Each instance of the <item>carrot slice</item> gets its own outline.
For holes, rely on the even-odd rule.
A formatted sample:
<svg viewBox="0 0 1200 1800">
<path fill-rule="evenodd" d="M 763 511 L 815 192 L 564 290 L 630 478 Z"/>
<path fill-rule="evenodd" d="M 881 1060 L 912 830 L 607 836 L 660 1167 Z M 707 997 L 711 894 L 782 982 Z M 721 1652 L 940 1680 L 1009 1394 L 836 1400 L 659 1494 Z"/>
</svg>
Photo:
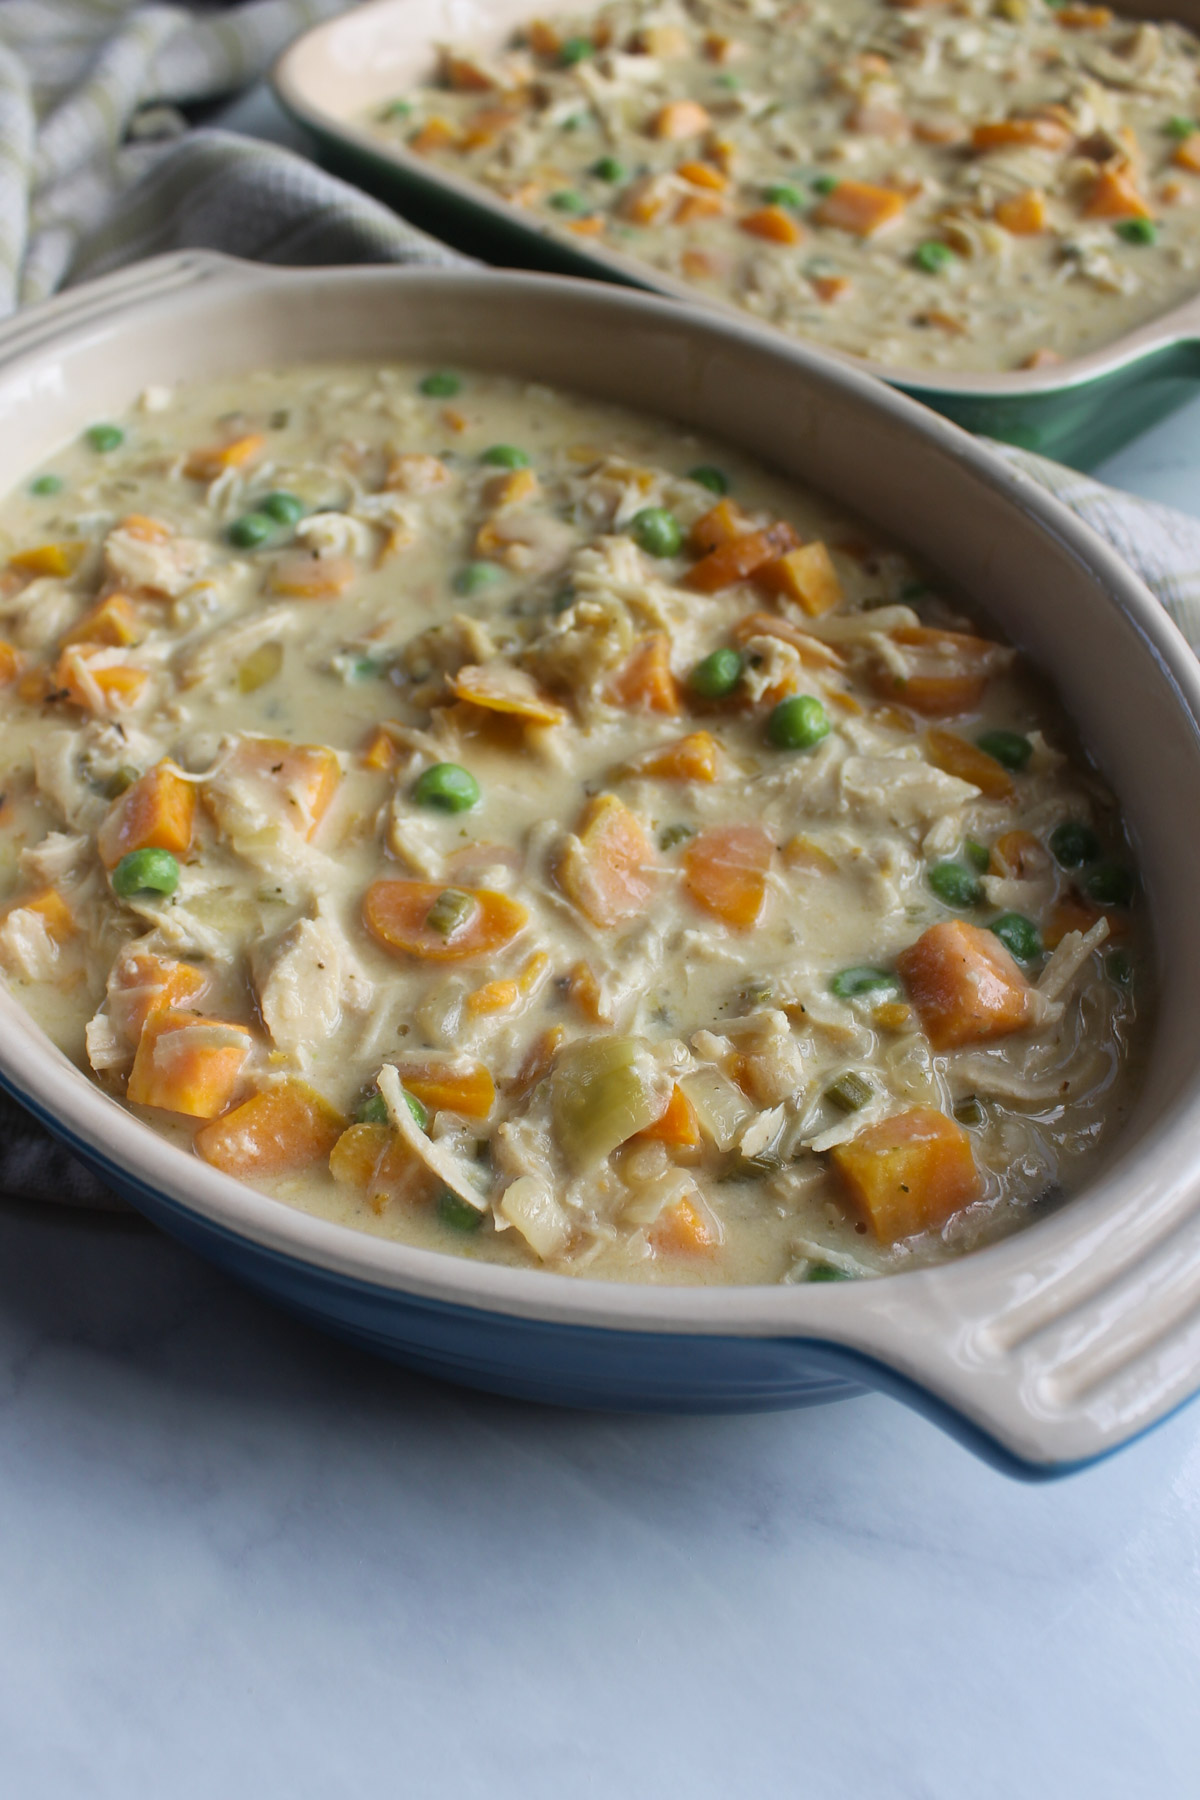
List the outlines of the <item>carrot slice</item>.
<svg viewBox="0 0 1200 1800">
<path fill-rule="evenodd" d="M 652 1247 L 659 1252 L 672 1252 L 684 1254 L 707 1253 L 716 1247 L 717 1240 L 709 1222 L 690 1199 L 682 1196 L 663 1212 L 647 1234 Z"/>
<path fill-rule="evenodd" d="M 795 602 L 810 616 L 819 616 L 839 606 L 844 598 L 840 580 L 825 544 L 819 539 L 788 551 L 758 572 L 755 580 L 769 592 L 779 594 Z"/>
<path fill-rule="evenodd" d="M 339 1136 L 330 1153 L 329 1164 L 331 1174 L 338 1183 L 362 1190 L 377 1211 L 391 1199 L 417 1203 L 430 1197 L 435 1183 L 430 1172 L 391 1126 L 381 1123 L 364 1122 L 351 1125 Z"/>
<path fill-rule="evenodd" d="M 683 856 L 685 888 L 695 904 L 736 929 L 748 929 L 759 922 L 765 911 L 767 880 L 774 849 L 773 840 L 763 827 L 751 824 L 710 827 L 690 842 Z"/>
<path fill-rule="evenodd" d="M 369 887 L 364 899 L 364 920 L 371 933 L 386 949 L 433 962 L 460 961 L 497 952 L 513 940 L 528 923 L 528 909 L 502 892 L 484 889 L 449 889 L 434 883 L 396 879 L 380 879 Z M 461 895 L 474 905 L 460 907 L 462 919 L 446 933 L 427 922 L 430 912 L 444 894 Z"/>
<path fill-rule="evenodd" d="M 749 522 L 735 501 L 723 497 L 693 523 L 689 535 L 689 547 L 698 556 L 702 556 L 733 541 L 751 529 Z"/>
<path fill-rule="evenodd" d="M 74 644 L 64 647 L 54 670 L 53 679 L 55 686 L 75 704 L 99 717 L 127 711 L 137 702 L 149 678 L 148 671 L 124 660 L 124 653 L 106 646 L 87 644 Z"/>
<path fill-rule="evenodd" d="M 893 642 L 911 652 L 909 673 L 902 676 L 887 664 L 880 664 L 871 677 L 876 692 L 886 699 L 896 699 L 925 716 L 950 716 L 974 710 L 979 705 L 998 650 L 994 643 L 974 636 L 927 627 L 902 627 L 890 633 Z"/>
<path fill-rule="evenodd" d="M 304 552 L 292 552 L 280 557 L 269 572 L 268 583 L 273 592 L 290 597 L 305 599 L 330 599 L 338 597 L 353 581 L 358 571 L 353 560 L 339 555 L 317 556 Z"/>
<path fill-rule="evenodd" d="M 956 733 L 934 728 L 927 732 L 925 742 L 927 756 L 934 766 L 964 781 L 970 782 L 989 798 L 1007 800 L 1014 798 L 1015 787 L 1009 772 L 994 758 Z"/>
<path fill-rule="evenodd" d="M 247 1027 L 219 1019 L 201 1018 L 189 1012 L 168 1009 L 150 1013 L 141 1034 L 127 1088 L 128 1101 L 205 1119 L 219 1116 L 231 1101 L 253 1041 Z"/>
<path fill-rule="evenodd" d="M 447 1110 L 477 1119 L 487 1119 L 495 1100 L 495 1085 L 489 1070 L 481 1062 L 440 1063 L 434 1059 L 397 1060 L 396 1065 L 402 1086 L 431 1112 Z"/>
<path fill-rule="evenodd" d="M 143 951 L 123 958 L 111 972 L 108 985 L 108 1011 L 115 1027 L 131 1041 L 137 1040 L 151 1014 L 161 1010 L 179 1010 L 185 1001 L 197 999 L 209 987 L 208 976 L 193 965 L 164 958 L 153 952 Z"/>
<path fill-rule="evenodd" d="M 1020 236 L 1041 234 L 1047 227 L 1048 218 L 1044 195 L 1039 189 L 1027 189 L 1020 194 L 1000 201 L 996 204 L 994 215 L 997 222 L 1011 234 Z"/>
<path fill-rule="evenodd" d="M 616 704 L 630 708 L 677 716 L 681 709 L 677 684 L 670 668 L 670 645 L 666 634 L 657 633 L 644 638 L 635 647 L 629 658 L 608 684 L 608 698 Z"/>
<path fill-rule="evenodd" d="M 706 131 L 711 123 L 710 115 L 701 104 L 689 100 L 681 100 L 665 104 L 654 117 L 651 127 L 651 134 L 660 139 L 678 141 L 697 136 Z"/>
<path fill-rule="evenodd" d="M 17 678 L 19 670 L 19 657 L 15 648 L 5 641 L 0 640 L 0 686 L 7 685 Z"/>
<path fill-rule="evenodd" d="M 698 1149 L 702 1142 L 699 1118 L 694 1105 L 679 1085 L 675 1084 L 666 1108 L 659 1118 L 636 1134 L 636 1139 L 657 1141 L 683 1149 Z"/>
<path fill-rule="evenodd" d="M 860 237 L 871 236 L 899 218 L 906 206 L 906 198 L 895 190 L 863 182 L 843 180 L 825 196 L 812 215 L 816 223 L 844 230 Z"/>
<path fill-rule="evenodd" d="M 1152 208 L 1139 191 L 1132 175 L 1127 168 L 1103 168 L 1097 175 L 1084 210 L 1084 217 L 1112 219 L 1152 218 Z"/>
<path fill-rule="evenodd" d="M 200 447 L 190 453 L 184 465 L 184 472 L 190 478 L 205 481 L 212 481 L 228 470 L 246 468 L 259 458 L 266 445 L 266 437 L 261 433 L 248 433 L 226 444 Z"/>
<path fill-rule="evenodd" d="M 797 545 L 796 534 L 786 522 L 777 522 L 764 529 L 745 532 L 705 555 L 688 572 L 685 579 L 687 586 L 704 593 L 714 593 L 750 576 Z"/>
<path fill-rule="evenodd" d="M 933 925 L 895 960 L 933 1049 L 944 1050 L 1021 1031 L 1029 1020 L 1031 986 L 1006 948 L 991 932 L 958 919 Z"/>
<path fill-rule="evenodd" d="M 1194 131 L 1179 143 L 1172 156 L 1172 163 L 1191 173 L 1200 173 L 1200 131 Z"/>
<path fill-rule="evenodd" d="M 697 731 L 647 752 L 625 766 L 632 775 L 679 781 L 716 782 L 719 774 L 719 754 L 716 740 L 706 731 Z"/>
<path fill-rule="evenodd" d="M 613 794 L 599 794 L 588 800 L 577 826 L 577 832 L 560 861 L 557 875 L 563 890 L 593 924 L 606 928 L 643 913 L 654 891 L 655 854 L 636 816 Z"/>
<path fill-rule="evenodd" d="M 850 1198 L 878 1240 L 889 1243 L 941 1225 L 980 1196 L 982 1185 L 967 1132 L 937 1109 L 921 1106 L 885 1119 L 830 1152 Z"/>
<path fill-rule="evenodd" d="M 273 812 L 306 840 L 310 842 L 340 783 L 341 769 L 335 752 L 324 746 L 291 744 L 285 740 L 245 737 L 228 752 L 204 792 L 205 805 L 220 823 L 227 813 L 237 816 L 238 802 L 245 803 L 247 787 Z"/>
<path fill-rule="evenodd" d="M 564 722 L 569 716 L 565 708 L 552 699 L 527 672 L 499 659 L 485 665 L 466 665 L 450 678 L 449 686 L 458 698 L 486 710 L 522 717 L 536 723 L 553 724 Z"/>
<path fill-rule="evenodd" d="M 728 210 L 726 201 L 716 193 L 699 192 L 686 195 L 679 201 L 674 214 L 674 223 L 685 224 L 709 218 L 723 217 Z"/>
<path fill-rule="evenodd" d="M 71 540 L 47 543 L 18 552 L 9 559 L 9 567 L 30 576 L 52 576 L 62 578 L 70 576 L 79 565 L 87 549 L 87 542 Z"/>
<path fill-rule="evenodd" d="M 240 1179 L 251 1180 L 293 1173 L 328 1158 L 347 1122 L 325 1098 L 301 1080 L 288 1080 L 266 1088 L 201 1128 L 193 1141 L 197 1151 L 207 1162 Z"/>
<path fill-rule="evenodd" d="M 123 594 L 113 593 L 96 601 L 63 636 L 60 641 L 62 647 L 74 644 L 90 644 L 113 647 L 126 647 L 137 642 L 140 636 L 138 613 L 130 600 Z"/>
<path fill-rule="evenodd" d="M 104 867 L 112 870 L 126 853 L 146 848 L 164 849 L 176 855 L 186 855 L 192 841 L 196 804 L 196 788 L 166 759 L 155 765 L 114 802 L 97 833 L 97 845 Z"/>
<path fill-rule="evenodd" d="M 1049 118 L 1012 118 L 980 123 L 972 132 L 972 147 L 978 151 L 985 152 L 1023 146 L 1032 146 L 1050 150 L 1064 150 L 1071 141 L 1071 132 L 1062 124 Z"/>
<path fill-rule="evenodd" d="M 723 192 L 729 188 L 729 177 L 711 163 L 695 160 L 688 160 L 679 164 L 676 173 L 691 185 L 717 192 Z"/>
<path fill-rule="evenodd" d="M 41 918 L 47 934 L 53 942 L 59 945 L 75 934 L 77 926 L 69 905 L 57 889 L 48 885 L 16 899 L 4 908 L 0 916 L 6 918 L 17 910 L 35 913 Z"/>
<path fill-rule="evenodd" d="M 742 217 L 738 224 L 742 231 L 769 241 L 785 245 L 794 245 L 802 240 L 803 230 L 792 215 L 779 205 L 766 205 Z"/>
</svg>

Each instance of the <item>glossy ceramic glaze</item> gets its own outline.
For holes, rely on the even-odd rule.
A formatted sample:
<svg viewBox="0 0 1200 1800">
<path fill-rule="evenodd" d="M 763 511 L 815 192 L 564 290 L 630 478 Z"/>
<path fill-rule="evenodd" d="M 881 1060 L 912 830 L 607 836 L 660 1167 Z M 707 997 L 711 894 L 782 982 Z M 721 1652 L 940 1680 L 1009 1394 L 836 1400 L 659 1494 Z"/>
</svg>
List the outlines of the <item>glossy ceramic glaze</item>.
<svg viewBox="0 0 1200 1800">
<path fill-rule="evenodd" d="M 0 995 L 0 1079 L 125 1195 L 174 1234 L 294 1310 L 383 1353 L 456 1380 L 556 1403 L 629 1408 L 750 1408 L 814 1403 L 870 1384 L 901 1394 L 1015 1467 L 1053 1474 L 1119 1446 L 1191 1395 L 1200 1381 L 1200 962 L 1192 952 L 1200 841 L 1179 822 L 1200 815 L 1200 672 L 1187 646 L 1131 572 L 1067 511 L 948 424 L 864 375 L 735 321 L 608 287 L 527 277 L 369 269 L 281 272 L 186 254 L 143 265 L 22 315 L 0 334 L 0 484 L 6 486 L 89 421 L 120 410 L 142 387 L 273 363 L 374 356 L 489 366 L 631 404 L 721 435 L 827 493 L 938 566 L 1051 672 L 1130 822 L 1152 909 L 1164 982 L 1145 1095 L 1099 1178 L 1062 1208 L 1006 1242 L 937 1270 L 858 1284 L 728 1289 L 644 1289 L 488 1266 L 380 1241 L 289 1209 L 199 1163 L 133 1119 L 46 1043 L 14 1000 Z"/>
<path fill-rule="evenodd" d="M 288 49 L 274 73 L 275 92 L 288 111 L 316 137 L 323 160 L 343 176 L 392 204 L 411 221 L 458 248 L 495 263 L 605 278 L 749 317 L 638 260 L 589 240 L 586 249 L 566 225 L 541 219 L 399 146 L 384 145 L 363 123 L 368 110 L 430 78 L 437 42 L 451 40 L 498 45 L 536 12 L 527 0 L 374 0 L 317 27 Z M 876 373 L 967 428 L 1087 469 L 1192 397 L 1200 376 L 1200 295 L 1112 343 L 1046 370 L 932 376 L 926 371 L 875 369 Z M 1131 16 L 1172 17 L 1200 28 L 1200 0 L 1155 5 L 1153 0 L 1132 0 L 1118 9 Z M 871 366 L 829 351 L 849 366 Z"/>
</svg>

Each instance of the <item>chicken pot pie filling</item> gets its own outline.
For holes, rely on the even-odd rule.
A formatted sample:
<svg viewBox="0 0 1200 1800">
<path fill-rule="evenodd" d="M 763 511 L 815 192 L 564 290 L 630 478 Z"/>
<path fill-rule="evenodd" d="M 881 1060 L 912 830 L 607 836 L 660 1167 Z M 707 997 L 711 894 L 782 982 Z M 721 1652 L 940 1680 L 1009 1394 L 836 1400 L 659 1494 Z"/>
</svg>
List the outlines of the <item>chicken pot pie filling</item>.
<svg viewBox="0 0 1200 1800">
<path fill-rule="evenodd" d="M 955 0 L 955 4 L 887 4 L 882 0 L 767 0 L 752 6 L 733 0 L 620 0 L 584 17 L 533 21 L 496 53 L 450 43 L 431 84 L 391 100 L 366 121 L 370 132 L 486 189 L 579 242 L 613 248 L 801 337 L 896 368 L 987 371 L 1048 365 L 1106 343 L 1191 295 L 1200 283 L 1200 39 L 1180 24 L 1126 20 L 1102 6 L 1032 0 Z"/>
<path fill-rule="evenodd" d="M 510 379 L 445 370 L 326 365 L 147 395 L 126 420 L 96 423 L 0 511 L 3 706 L 0 955 L 12 989 L 52 1039 L 140 1118 L 214 1166 L 289 1203 L 387 1238 L 561 1272 L 665 1282 L 769 1282 L 870 1276 L 940 1260 L 1006 1233 L 1079 1181 L 1133 1096 L 1148 977 L 1135 867 L 1112 802 L 1047 689 L 1014 651 L 967 617 L 935 578 L 814 495 L 680 429 Z"/>
</svg>

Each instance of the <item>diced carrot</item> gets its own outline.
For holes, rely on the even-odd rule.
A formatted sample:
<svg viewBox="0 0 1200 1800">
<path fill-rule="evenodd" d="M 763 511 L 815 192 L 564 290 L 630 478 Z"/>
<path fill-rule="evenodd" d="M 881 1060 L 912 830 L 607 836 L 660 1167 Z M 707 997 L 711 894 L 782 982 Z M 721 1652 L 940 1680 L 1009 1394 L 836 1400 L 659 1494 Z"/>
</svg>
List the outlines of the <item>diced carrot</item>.
<svg viewBox="0 0 1200 1800">
<path fill-rule="evenodd" d="M 364 767 L 378 771 L 387 771 L 394 766 L 397 756 L 396 742 L 384 728 L 376 726 L 372 729 L 360 756 Z"/>
<path fill-rule="evenodd" d="M 678 224 L 692 223 L 701 220 L 724 216 L 729 209 L 723 197 L 715 193 L 696 192 L 685 196 L 679 201 L 674 214 L 674 222 Z"/>
<path fill-rule="evenodd" d="M 928 759 L 937 768 L 961 780 L 972 783 L 988 798 L 1006 800 L 1014 798 L 1015 788 L 1011 775 L 1001 763 L 959 735 L 937 727 L 926 732 L 925 745 Z"/>
<path fill-rule="evenodd" d="M 703 46 L 705 57 L 710 61 L 720 65 L 727 63 L 736 56 L 741 47 L 737 40 L 717 31 L 708 31 L 704 33 Z"/>
<path fill-rule="evenodd" d="M 801 241 L 803 234 L 802 228 L 791 214 L 780 205 L 766 205 L 743 216 L 739 222 L 740 229 L 749 234 L 773 242 L 785 245 L 793 245 Z"/>
<path fill-rule="evenodd" d="M 485 504 L 495 508 L 501 508 L 534 499 L 540 489 L 537 474 L 531 468 L 519 468 L 498 473 L 486 483 L 484 491 Z"/>
<path fill-rule="evenodd" d="M 1103 168 L 1097 174 L 1084 210 L 1084 217 L 1112 219 L 1152 218 L 1152 208 L 1139 191 L 1132 173 L 1126 168 Z"/>
<path fill-rule="evenodd" d="M 160 1010 L 178 1010 L 185 1001 L 198 999 L 209 986 L 208 974 L 193 965 L 165 958 L 153 952 L 141 951 L 122 958 L 114 967 L 108 981 L 108 1011 L 116 1029 L 131 1041 L 137 1041 L 149 1015 Z"/>
<path fill-rule="evenodd" d="M 461 92 L 484 92 L 494 88 L 495 82 L 489 73 L 468 57 L 459 56 L 448 50 L 442 50 L 439 73 L 443 82 L 453 90 Z"/>
<path fill-rule="evenodd" d="M 224 756 L 211 794 L 206 787 L 204 797 L 208 809 L 219 816 L 226 793 L 231 785 L 248 785 L 257 790 L 305 840 L 310 842 L 336 792 L 342 775 L 336 752 L 323 746 L 291 744 L 285 740 L 244 737 Z"/>
<path fill-rule="evenodd" d="M 450 689 L 460 699 L 488 711 L 512 715 L 542 724 L 563 723 L 569 716 L 565 708 L 551 698 L 526 671 L 500 660 L 482 665 L 464 665 L 449 680 Z"/>
<path fill-rule="evenodd" d="M 69 577 L 78 567 L 87 549 L 87 542 L 72 540 L 46 543 L 18 552 L 9 559 L 9 567 L 21 573 L 33 576 Z"/>
<path fill-rule="evenodd" d="M 1069 5 L 1057 9 L 1054 15 L 1055 22 L 1062 28 L 1073 30 L 1100 29 L 1112 23 L 1113 13 L 1109 8 L 1103 6 Z"/>
<path fill-rule="evenodd" d="M 497 141 L 520 117 L 519 112 L 507 107 L 493 107 L 480 108 L 465 121 L 459 147 L 466 152 L 489 145 Z"/>
<path fill-rule="evenodd" d="M 698 556 L 703 556 L 716 549 L 726 546 L 750 530 L 752 526 L 734 500 L 723 497 L 695 521 L 689 533 L 689 548 Z"/>
<path fill-rule="evenodd" d="M 353 581 L 358 573 L 357 566 L 350 558 L 338 555 L 318 556 L 303 552 L 290 552 L 278 558 L 270 570 L 268 581 L 273 592 L 290 597 L 305 599 L 331 599 L 340 596 Z"/>
<path fill-rule="evenodd" d="M 717 1240 L 710 1223 L 692 1200 L 684 1195 L 665 1209 L 646 1234 L 655 1252 L 688 1254 L 707 1253 L 716 1247 Z"/>
<path fill-rule="evenodd" d="M 261 433 L 247 433 L 226 444 L 198 447 L 189 454 L 184 466 L 184 472 L 189 478 L 211 482 L 229 469 L 243 469 L 251 465 L 261 456 L 266 444 L 266 437 Z"/>
<path fill-rule="evenodd" d="M 628 772 L 634 775 L 669 780 L 711 783 L 718 779 L 720 763 L 717 743 L 708 731 L 697 731 L 646 752 L 626 765 Z"/>
<path fill-rule="evenodd" d="M 556 27 L 546 21 L 538 19 L 530 22 L 525 29 L 526 40 L 529 46 L 536 54 L 556 58 L 562 50 L 562 38 Z"/>
<path fill-rule="evenodd" d="M 665 1110 L 658 1119 L 635 1135 L 636 1139 L 658 1141 L 683 1149 L 694 1149 L 700 1146 L 702 1139 L 698 1116 L 695 1107 L 681 1087 L 675 1083 Z"/>
<path fill-rule="evenodd" d="M 193 1143 L 203 1159 L 238 1179 L 251 1180 L 294 1173 L 328 1158 L 346 1125 L 345 1119 L 317 1091 L 301 1080 L 290 1079 L 266 1088 L 200 1129 Z"/>
<path fill-rule="evenodd" d="M 880 1001 L 871 1010 L 871 1021 L 879 1029 L 896 1031 L 904 1028 L 910 1021 L 913 1012 L 908 1004 L 900 1001 Z"/>
<path fill-rule="evenodd" d="M 656 113 L 651 126 L 651 134 L 659 139 L 680 141 L 700 135 L 708 129 L 711 123 L 710 115 L 702 105 L 692 100 L 681 100 L 667 103 Z"/>
<path fill-rule="evenodd" d="M 467 1010 L 473 1017 L 488 1016 L 507 1011 L 516 1005 L 520 996 L 517 981 L 510 979 L 487 982 L 466 996 L 465 1005 Z"/>
<path fill-rule="evenodd" d="M 810 275 L 809 281 L 818 299 L 827 304 L 832 303 L 846 295 L 852 287 L 851 281 L 845 276 Z"/>
<path fill-rule="evenodd" d="M 608 683 L 607 696 L 615 704 L 629 708 L 676 716 L 681 709 L 677 684 L 670 667 L 670 643 L 665 633 L 655 633 L 644 638 L 638 643 L 625 663 Z"/>
<path fill-rule="evenodd" d="M 741 645 L 758 636 L 776 637 L 798 651 L 802 661 L 816 667 L 839 668 L 844 667 L 844 658 L 838 650 L 805 632 L 797 625 L 774 614 L 755 612 L 744 616 L 734 626 L 731 634 L 735 642 Z"/>
<path fill-rule="evenodd" d="M 1045 873 L 1050 867 L 1050 854 L 1033 834 L 1025 830 L 1015 830 L 1004 834 L 992 845 L 989 867 L 991 873 L 1008 878 L 1025 879 Z"/>
<path fill-rule="evenodd" d="M 16 899 L 4 908 L 1 916 L 5 918 L 15 911 L 28 911 L 39 916 L 50 939 L 59 945 L 75 934 L 77 928 L 74 916 L 67 902 L 57 889 L 47 885 Z"/>
<path fill-rule="evenodd" d="M 7 685 L 16 679 L 20 668 L 20 662 L 18 654 L 14 647 L 6 641 L 0 640 L 0 686 Z"/>
<path fill-rule="evenodd" d="M 773 840 L 762 826 L 751 824 L 709 827 L 688 843 L 683 859 L 685 889 L 699 907 L 737 929 L 746 929 L 758 924 L 766 908 L 767 881 L 774 850 Z"/>
<path fill-rule="evenodd" d="M 185 779 L 167 759 L 155 765 L 115 800 L 97 834 L 97 845 L 104 867 L 112 870 L 125 854 L 145 848 L 157 848 L 182 856 L 191 848 L 196 804 L 196 785 Z"/>
<path fill-rule="evenodd" d="M 492 1076 L 486 1066 L 478 1061 L 449 1063 L 430 1059 L 398 1060 L 396 1065 L 402 1086 L 432 1113 L 445 1110 L 476 1119 L 487 1119 L 494 1104 L 496 1092 Z"/>
<path fill-rule="evenodd" d="M 943 1225 L 956 1213 L 980 1197 L 982 1185 L 967 1132 L 953 1120 L 932 1107 L 919 1106 L 883 1120 L 833 1149 L 831 1156 L 851 1200 L 879 1241 L 890 1243 Z"/>
<path fill-rule="evenodd" d="M 984 122 L 977 125 L 972 132 L 972 147 L 978 151 L 986 153 L 995 150 L 1004 150 L 1015 147 L 1030 146 L 1051 150 L 1064 150 L 1071 141 L 1071 132 L 1061 123 L 1045 117 L 1026 117 Z"/>
<path fill-rule="evenodd" d="M 694 564 L 685 577 L 686 584 L 698 592 L 714 593 L 754 574 L 797 544 L 796 534 L 786 522 L 779 521 L 763 529 L 744 532 L 724 545 L 710 551 Z"/>
<path fill-rule="evenodd" d="M 127 647 L 137 642 L 141 634 L 136 608 L 124 594 L 114 592 L 95 602 L 60 640 L 62 646 L 83 643 L 114 647 Z"/>
<path fill-rule="evenodd" d="M 861 237 L 870 237 L 899 218 L 906 208 L 906 198 L 896 190 L 864 182 L 843 179 L 822 200 L 812 215 L 816 223 L 840 229 Z"/>
<path fill-rule="evenodd" d="M 386 949 L 433 962 L 459 961 L 496 953 L 515 938 L 529 921 L 528 909 L 502 892 L 484 889 L 453 889 L 434 883 L 397 879 L 380 879 L 369 887 L 364 899 L 364 920 L 371 933 Z M 463 909 L 463 920 L 446 934 L 426 922 L 432 909 L 444 893 L 463 894 L 473 905 Z"/>
<path fill-rule="evenodd" d="M 790 550 L 757 572 L 756 581 L 770 592 L 782 595 L 795 602 L 810 616 L 819 616 L 840 605 L 844 597 L 840 580 L 825 544 L 819 539 Z"/>
<path fill-rule="evenodd" d="M 895 962 L 933 1048 L 940 1051 L 1009 1034 L 1023 1028 L 1029 1021 L 1030 985 L 1007 949 L 993 933 L 959 919 L 932 925 Z"/>
<path fill-rule="evenodd" d="M 135 705 L 149 680 L 148 671 L 126 661 L 122 651 L 99 645 L 77 644 L 64 647 L 55 668 L 53 679 L 58 689 L 77 705 L 99 716 L 122 712 Z"/>
<path fill-rule="evenodd" d="M 202 1018 L 190 1012 L 167 1009 L 150 1013 L 142 1030 L 127 1088 L 129 1102 L 202 1118 L 215 1118 L 230 1104 L 252 1045 L 251 1034 L 246 1027 L 219 1019 Z"/>
<path fill-rule="evenodd" d="M 1019 194 L 999 201 L 994 210 L 995 220 L 1011 234 L 1021 236 L 1039 234 L 1047 228 L 1048 218 L 1044 193 L 1034 188 L 1025 190 Z"/>
<path fill-rule="evenodd" d="M 970 635 L 921 626 L 898 628 L 890 634 L 894 643 L 910 652 L 908 673 L 902 676 L 882 662 L 871 675 L 875 691 L 883 697 L 901 700 L 905 705 L 926 716 L 950 716 L 974 710 L 979 704 L 998 649 L 994 643 Z"/>
<path fill-rule="evenodd" d="M 1121 938 L 1128 929 L 1128 920 L 1119 912 L 1106 912 L 1075 892 L 1070 892 L 1061 897 L 1054 907 L 1043 932 L 1043 943 L 1047 949 L 1055 949 L 1068 933 L 1075 931 L 1086 933 L 1103 917 L 1107 919 L 1110 938 Z"/>
<path fill-rule="evenodd" d="M 1200 174 L 1200 131 L 1194 131 L 1182 140 L 1174 150 L 1171 161 L 1188 172 Z"/>
<path fill-rule="evenodd" d="M 393 1199 L 416 1205 L 431 1197 L 435 1184 L 431 1173 L 394 1129 L 387 1124 L 365 1122 L 351 1125 L 336 1139 L 329 1156 L 330 1173 L 339 1184 L 359 1189 L 366 1195 L 376 1211 Z"/>
<path fill-rule="evenodd" d="M 612 926 L 643 913 L 654 891 L 655 854 L 636 816 L 613 794 L 598 794 L 587 801 L 574 835 L 558 865 L 558 880 L 566 893 L 592 923 L 600 927 Z"/>
<path fill-rule="evenodd" d="M 729 177 L 710 162 L 698 160 L 686 160 L 679 164 L 676 170 L 677 175 L 692 185 L 719 193 L 726 191 L 729 186 Z"/>
<path fill-rule="evenodd" d="M 408 140 L 408 148 L 421 155 L 456 146 L 460 136 L 458 128 L 443 117 L 432 115 Z"/>
</svg>

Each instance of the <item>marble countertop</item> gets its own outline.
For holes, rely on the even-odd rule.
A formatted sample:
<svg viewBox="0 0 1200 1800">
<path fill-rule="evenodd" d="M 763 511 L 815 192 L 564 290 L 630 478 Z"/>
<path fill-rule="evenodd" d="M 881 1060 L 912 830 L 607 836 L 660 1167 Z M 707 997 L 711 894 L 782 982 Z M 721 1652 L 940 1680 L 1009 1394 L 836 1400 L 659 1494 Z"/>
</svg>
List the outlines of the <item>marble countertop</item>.
<svg viewBox="0 0 1200 1800">
<path fill-rule="evenodd" d="M 33 1210 L 0 1204 L 0 1783 L 18 1800 L 277 1800 L 389 1794 L 444 1800 L 730 1800 L 1014 1800 L 1196 1800 L 1200 1781 L 1200 1407 L 1189 1408 L 1111 1462 L 1049 1487 L 1022 1486 L 993 1471 L 896 1403 L 873 1397 L 810 1412 L 727 1419 L 638 1419 L 542 1411 L 435 1385 L 352 1352 L 279 1315 L 136 1220 Z M 1200 512 L 1200 400 L 1100 471 L 1137 492 Z"/>
</svg>

